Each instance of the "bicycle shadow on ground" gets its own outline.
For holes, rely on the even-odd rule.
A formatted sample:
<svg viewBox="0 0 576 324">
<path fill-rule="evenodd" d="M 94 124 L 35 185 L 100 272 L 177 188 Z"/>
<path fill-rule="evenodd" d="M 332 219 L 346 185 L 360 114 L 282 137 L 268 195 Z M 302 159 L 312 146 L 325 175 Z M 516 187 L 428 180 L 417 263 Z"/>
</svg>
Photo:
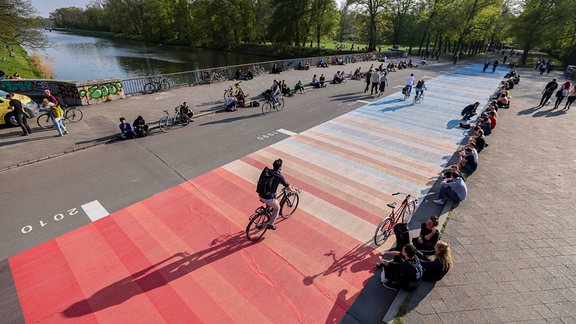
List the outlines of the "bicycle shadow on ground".
<svg viewBox="0 0 576 324">
<path fill-rule="evenodd" d="M 16 130 L 4 134 L 0 134 L 0 147 L 5 146 L 22 143 L 26 143 L 46 140 L 55 138 L 58 134 L 55 129 L 48 129 L 32 128 L 32 135 L 26 136 L 21 136 L 22 132 L 21 128 L 13 128 Z M 42 134 L 42 136 L 38 136 L 38 134 Z M 11 138 L 11 140 L 3 140 Z"/>
<path fill-rule="evenodd" d="M 227 118 L 220 120 L 216 120 L 199 124 L 199 126 L 211 125 L 220 124 L 230 123 L 241 120 L 255 118 L 263 116 L 264 115 L 260 112 L 255 112 L 251 114 Z M 223 111 L 221 112 L 217 112 L 217 114 L 228 113 L 235 113 L 233 112 Z M 238 110 L 243 109 L 245 108 L 239 108 L 240 109 Z M 240 111 L 236 111 L 237 114 Z"/>
<path fill-rule="evenodd" d="M 330 96 L 331 101 L 339 101 L 344 103 L 355 102 L 359 100 L 364 100 L 373 99 L 374 97 L 375 96 L 364 94 L 353 93 L 350 93 L 346 94 Z"/>
<path fill-rule="evenodd" d="M 191 254 L 185 251 L 176 253 L 138 272 L 134 273 L 99 290 L 86 299 L 78 301 L 66 308 L 62 313 L 67 318 L 79 317 L 119 305 L 136 296 L 164 286 L 194 271 L 237 252 L 254 244 L 246 239 L 243 231 L 230 235 L 223 235 L 213 240 L 207 249 Z"/>
</svg>

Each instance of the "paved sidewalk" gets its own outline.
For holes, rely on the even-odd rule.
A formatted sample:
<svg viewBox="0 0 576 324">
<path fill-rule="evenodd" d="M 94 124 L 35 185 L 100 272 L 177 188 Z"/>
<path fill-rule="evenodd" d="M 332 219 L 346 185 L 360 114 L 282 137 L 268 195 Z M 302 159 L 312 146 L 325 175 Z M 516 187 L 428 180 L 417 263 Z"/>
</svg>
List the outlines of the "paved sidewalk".
<svg viewBox="0 0 576 324">
<path fill-rule="evenodd" d="M 576 323 L 576 226 L 572 216 L 575 203 L 574 186 L 576 179 L 576 149 L 572 143 L 576 140 L 574 126 L 576 107 L 570 110 L 552 109 L 553 104 L 542 108 L 535 107 L 539 102 L 541 88 L 554 77 L 564 81 L 560 73 L 540 78 L 532 69 L 521 69 L 521 83 L 511 90 L 512 109 L 500 110 L 497 127 L 486 141 L 491 145 L 480 154 L 478 171 L 468 179 L 469 197 L 451 212 L 443 238 L 452 245 L 454 268 L 430 290 L 422 289 L 408 295 L 400 309 L 409 313 L 403 316 L 405 323 L 494 323 L 498 322 L 563 323 Z"/>
</svg>

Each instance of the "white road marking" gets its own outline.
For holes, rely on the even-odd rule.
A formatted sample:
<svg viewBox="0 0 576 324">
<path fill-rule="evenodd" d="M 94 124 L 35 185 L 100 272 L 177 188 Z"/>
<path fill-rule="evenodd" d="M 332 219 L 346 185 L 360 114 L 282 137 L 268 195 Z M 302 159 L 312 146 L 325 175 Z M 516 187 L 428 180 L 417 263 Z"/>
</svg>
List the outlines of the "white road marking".
<svg viewBox="0 0 576 324">
<path fill-rule="evenodd" d="M 360 103 L 369 104 L 373 102 L 362 100 L 358 100 L 356 101 Z"/>
<path fill-rule="evenodd" d="M 93 201 L 82 205 L 80 206 L 91 220 L 93 222 L 109 215 L 109 212 L 96 200 Z"/>
<path fill-rule="evenodd" d="M 285 134 L 289 136 L 293 136 L 299 134 L 288 130 L 282 129 L 278 129 L 277 131 L 281 133 Z"/>
</svg>

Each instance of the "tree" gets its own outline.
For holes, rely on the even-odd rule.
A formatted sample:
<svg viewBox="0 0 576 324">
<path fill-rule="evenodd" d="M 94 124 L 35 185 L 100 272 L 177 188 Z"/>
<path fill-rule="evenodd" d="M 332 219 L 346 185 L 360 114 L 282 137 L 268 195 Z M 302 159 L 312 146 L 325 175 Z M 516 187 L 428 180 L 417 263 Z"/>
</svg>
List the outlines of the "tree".
<svg viewBox="0 0 576 324">
<path fill-rule="evenodd" d="M 557 0 L 527 0 L 523 11 L 515 21 L 513 30 L 514 30 L 518 39 L 521 44 L 524 51 L 521 59 L 521 63 L 526 64 L 528 53 L 535 45 L 542 42 L 545 31 L 554 18 L 553 14 L 555 5 Z"/>
<path fill-rule="evenodd" d="M 368 50 L 371 51 L 376 49 L 377 26 L 378 16 L 383 6 L 384 0 L 349 0 L 349 3 L 357 5 L 365 14 L 368 20 L 367 29 L 368 46 Z"/>
<path fill-rule="evenodd" d="M 28 0 L 0 0 L 0 20 L 2 23 L 2 31 L 0 34 L 0 43 L 8 45 L 22 45 L 34 49 L 45 47 L 47 43 L 45 38 L 39 29 L 42 25 L 41 20 L 34 17 L 37 13 Z"/>
</svg>

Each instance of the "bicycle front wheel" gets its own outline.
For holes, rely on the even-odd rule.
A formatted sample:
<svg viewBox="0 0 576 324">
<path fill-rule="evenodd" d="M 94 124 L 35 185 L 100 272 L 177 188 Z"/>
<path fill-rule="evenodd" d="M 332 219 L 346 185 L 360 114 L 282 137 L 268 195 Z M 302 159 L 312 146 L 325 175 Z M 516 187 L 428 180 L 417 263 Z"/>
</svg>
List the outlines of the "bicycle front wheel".
<svg viewBox="0 0 576 324">
<path fill-rule="evenodd" d="M 299 202 L 299 195 L 296 193 L 287 192 L 286 196 L 282 199 L 279 214 L 285 219 L 289 218 L 296 210 L 298 206 Z"/>
<path fill-rule="evenodd" d="M 161 118 L 158 125 L 160 130 L 163 132 L 167 132 L 170 128 L 171 126 L 171 122 L 169 118 L 168 117 L 164 117 L 162 118 Z"/>
<path fill-rule="evenodd" d="M 247 239 L 253 242 L 259 241 L 263 236 L 267 230 L 267 226 L 269 221 L 269 215 L 265 213 L 261 212 L 255 214 L 250 217 L 250 221 L 246 228 L 246 235 Z"/>
<path fill-rule="evenodd" d="M 413 200 L 412 200 L 407 203 L 407 205 L 402 209 L 403 221 L 405 223 L 409 223 L 415 211 L 416 207 L 416 202 Z"/>
<path fill-rule="evenodd" d="M 147 94 L 151 94 L 155 92 L 156 91 L 156 87 L 154 83 L 151 82 L 144 85 L 144 92 Z"/>
<path fill-rule="evenodd" d="M 262 106 L 262 113 L 265 114 L 270 112 L 272 108 L 272 105 L 270 101 L 266 101 Z"/>
<path fill-rule="evenodd" d="M 68 109 L 67 109 L 65 113 L 65 119 L 73 123 L 79 122 L 83 117 L 83 112 L 77 108 L 76 107 L 72 107 Z"/>
<path fill-rule="evenodd" d="M 161 82 L 161 89 L 166 90 L 164 91 L 168 91 L 170 88 L 171 87 L 169 81 L 167 79 L 163 79 Z"/>
<path fill-rule="evenodd" d="M 37 122 L 40 128 L 45 129 L 46 129 L 54 127 L 54 125 L 50 117 L 50 115 L 49 113 L 46 113 L 39 115 L 37 119 Z"/>
<path fill-rule="evenodd" d="M 190 120 L 188 116 L 183 114 L 184 115 L 182 115 L 178 118 L 179 120 L 179 122 L 183 127 L 188 125 L 190 122 Z"/>
<path fill-rule="evenodd" d="M 278 101 L 278 105 L 276 107 L 277 111 L 282 111 L 284 107 L 284 100 L 283 98 L 279 98 Z"/>
<path fill-rule="evenodd" d="M 224 93 L 223 98 L 224 96 L 224 101 L 228 101 L 227 100 L 230 95 L 232 91 L 233 90 L 225 90 Z"/>
<path fill-rule="evenodd" d="M 382 245 L 390 236 L 392 234 L 393 228 L 393 219 L 389 217 L 382 219 L 375 232 L 374 239 L 374 243 L 378 246 Z"/>
</svg>

